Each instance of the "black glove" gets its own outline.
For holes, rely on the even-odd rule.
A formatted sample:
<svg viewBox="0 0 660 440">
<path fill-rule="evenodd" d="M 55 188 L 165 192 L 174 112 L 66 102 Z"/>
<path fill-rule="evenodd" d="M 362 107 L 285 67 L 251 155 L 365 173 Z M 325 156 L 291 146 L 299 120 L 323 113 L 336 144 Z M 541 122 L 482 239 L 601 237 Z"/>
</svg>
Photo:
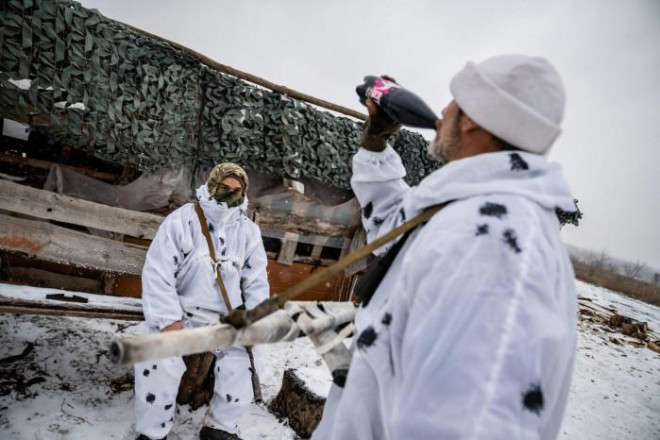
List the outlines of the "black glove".
<svg viewBox="0 0 660 440">
<path fill-rule="evenodd" d="M 360 145 L 364 148 L 371 151 L 380 152 L 386 148 L 388 138 L 400 129 L 401 125 L 394 122 L 373 100 L 367 99 L 366 104 L 368 109 L 369 117 L 366 122 L 363 129 Z M 392 78 L 383 74 L 382 78 L 392 82 L 397 82 Z"/>
</svg>

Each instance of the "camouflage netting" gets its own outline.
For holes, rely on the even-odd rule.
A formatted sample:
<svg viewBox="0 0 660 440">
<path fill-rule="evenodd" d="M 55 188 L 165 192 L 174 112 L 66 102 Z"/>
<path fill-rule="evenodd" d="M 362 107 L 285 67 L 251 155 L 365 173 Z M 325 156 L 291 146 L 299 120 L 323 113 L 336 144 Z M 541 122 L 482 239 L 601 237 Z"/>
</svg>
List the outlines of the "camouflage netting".
<svg viewBox="0 0 660 440">
<path fill-rule="evenodd" d="M 357 147 L 362 123 L 336 116 L 280 94 L 259 88 L 239 79 L 211 70 L 189 54 L 155 38 L 148 37 L 69 0 L 2 0 L 0 20 L 0 115 L 35 125 L 54 142 L 65 142 L 103 159 L 147 171 L 198 165 L 210 165 L 225 160 L 236 161 L 257 172 L 309 178 L 340 188 L 349 188 L 350 158 Z M 414 184 L 438 166 L 426 154 L 426 142 L 420 135 L 403 130 L 394 137 L 394 146 L 402 155 L 408 170 L 408 182 Z"/>
</svg>

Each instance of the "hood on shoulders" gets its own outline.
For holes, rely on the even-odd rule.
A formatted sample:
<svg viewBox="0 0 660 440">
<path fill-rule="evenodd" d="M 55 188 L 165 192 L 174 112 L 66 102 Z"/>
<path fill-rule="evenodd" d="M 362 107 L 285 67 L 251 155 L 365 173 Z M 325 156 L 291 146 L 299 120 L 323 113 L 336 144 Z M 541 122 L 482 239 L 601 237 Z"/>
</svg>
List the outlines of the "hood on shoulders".
<svg viewBox="0 0 660 440">
<path fill-rule="evenodd" d="M 559 164 L 549 161 L 545 156 L 519 151 L 504 151 L 502 152 L 483 154 L 451 162 L 429 175 L 416 187 L 412 189 L 408 203 L 411 209 L 421 210 L 436 204 L 478 196 L 493 194 L 505 194 L 522 196 L 538 204 L 544 208 L 553 210 L 557 208 L 571 213 L 577 210 L 574 200 Z"/>
</svg>

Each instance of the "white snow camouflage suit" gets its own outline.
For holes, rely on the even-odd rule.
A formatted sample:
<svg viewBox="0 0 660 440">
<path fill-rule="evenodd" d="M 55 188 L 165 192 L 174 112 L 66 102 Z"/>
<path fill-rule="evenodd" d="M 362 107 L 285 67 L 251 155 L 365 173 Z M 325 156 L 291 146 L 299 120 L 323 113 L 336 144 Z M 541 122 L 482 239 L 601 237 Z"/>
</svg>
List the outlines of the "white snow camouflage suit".
<svg viewBox="0 0 660 440">
<path fill-rule="evenodd" d="M 214 272 L 207 245 L 193 204 L 186 204 L 170 214 L 162 223 L 148 251 L 142 275 L 142 298 L 144 315 L 150 332 L 155 332 L 177 321 L 182 321 L 186 329 L 215 323 L 227 313 Z M 268 298 L 267 260 L 258 226 L 245 216 L 246 200 L 240 207 L 228 208 L 225 203 L 218 203 L 209 196 L 207 188 L 204 184 L 197 191 L 197 196 L 206 217 L 222 276 L 233 308 L 243 305 L 242 292 L 248 309 Z M 187 368 L 180 356 L 152 362 L 135 364 L 135 383 L 136 431 L 152 438 L 163 438 L 172 427 L 177 392 L 181 377 Z M 232 433 L 238 432 L 237 424 L 253 399 L 249 358 L 244 347 L 231 347 L 216 353 L 214 395 L 203 424 Z"/>
<path fill-rule="evenodd" d="M 576 297 L 573 271 L 559 233 L 560 227 L 555 208 L 575 212 L 575 205 L 558 165 L 549 162 L 545 157 L 522 152 L 502 152 L 480 155 L 451 162 L 411 189 L 402 179 L 406 172 L 397 153 L 390 147 L 381 153 L 360 149 L 353 160 L 352 186 L 363 209 L 363 224 L 371 241 L 430 206 L 453 201 L 412 233 L 367 306 L 358 311 L 352 361 L 344 390 L 333 386 L 327 401 L 323 418 L 312 440 L 430 439 L 541 439 L 556 439 L 567 401 L 576 345 Z"/>
</svg>

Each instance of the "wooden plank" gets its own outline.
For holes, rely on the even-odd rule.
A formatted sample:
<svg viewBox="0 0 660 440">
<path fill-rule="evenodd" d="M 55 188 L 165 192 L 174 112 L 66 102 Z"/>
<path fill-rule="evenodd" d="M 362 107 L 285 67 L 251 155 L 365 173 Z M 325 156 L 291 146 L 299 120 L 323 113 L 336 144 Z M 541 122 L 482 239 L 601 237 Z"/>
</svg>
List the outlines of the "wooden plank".
<svg viewBox="0 0 660 440">
<path fill-rule="evenodd" d="M 0 204 L 3 210 L 23 214 L 28 216 L 99 229 L 140 238 L 153 238 L 164 217 L 105 205 L 6 181 L 0 180 Z"/>
<path fill-rule="evenodd" d="M 37 315 L 60 316 L 68 316 L 84 318 L 119 319 L 127 321 L 143 321 L 144 317 L 142 313 L 138 314 L 129 312 L 104 310 L 88 310 L 78 307 L 61 308 L 29 302 L 21 304 L 9 304 L 4 300 L 0 298 L 0 313 L 10 313 L 18 315 Z"/>
<path fill-rule="evenodd" d="M 318 267 L 314 265 L 293 262 L 291 265 L 284 265 L 272 260 L 268 260 L 268 276 L 271 294 L 278 294 L 282 292 L 313 274 Z M 342 274 L 338 274 L 318 285 L 311 288 L 300 296 L 296 298 L 296 301 L 334 301 L 338 298 L 346 295 L 342 291 Z"/>
<path fill-rule="evenodd" d="M 298 234 L 287 232 L 283 241 L 282 246 L 277 259 L 277 262 L 281 264 L 288 265 L 292 264 L 298 242 Z"/>
<path fill-rule="evenodd" d="M 314 238 L 314 243 L 312 248 L 311 255 L 310 255 L 312 259 L 320 259 L 323 248 L 326 241 L 326 237 L 318 236 Z"/>
<path fill-rule="evenodd" d="M 28 166 L 36 168 L 49 169 L 54 165 L 73 170 L 76 172 L 84 174 L 102 180 L 114 182 L 118 177 L 118 175 L 89 169 L 81 167 L 75 167 L 38 159 L 21 157 L 4 153 L 0 153 L 0 162 L 2 162 L 17 165 Z"/>
<path fill-rule="evenodd" d="M 74 292 L 44 288 L 25 287 L 20 285 L 0 284 L 0 313 L 33 314 L 57 316 L 72 316 L 97 318 L 133 320 L 143 320 L 141 301 L 79 292 Z"/>
<path fill-rule="evenodd" d="M 355 233 L 352 240 L 350 241 L 350 245 L 347 252 L 351 253 L 366 245 L 366 232 L 361 226 Z M 353 275 L 363 270 L 367 267 L 367 257 L 357 261 L 345 269 L 345 274 L 349 276 Z"/>
<path fill-rule="evenodd" d="M 11 281 L 21 283 L 43 285 L 56 288 L 68 290 L 94 292 L 98 292 L 101 288 L 101 284 L 100 280 L 81 277 L 64 274 L 56 273 L 34 267 L 12 266 L 7 265 L 4 269 L 9 276 Z"/>
<path fill-rule="evenodd" d="M 337 260 L 331 259 L 316 259 L 309 256 L 303 256 L 295 255 L 293 258 L 293 263 L 300 263 L 309 265 L 313 267 L 322 267 L 329 266 L 337 262 Z M 277 261 L 278 253 L 272 252 L 266 252 L 267 256 L 270 260 Z"/>
<path fill-rule="evenodd" d="M 261 209 L 254 210 L 258 218 L 259 225 L 264 228 L 287 231 L 297 233 L 303 235 L 320 235 L 328 237 L 352 237 L 355 227 L 353 227 L 341 224 L 331 223 L 315 218 L 308 218 L 291 213 L 270 211 Z"/>
<path fill-rule="evenodd" d="M 0 249 L 33 257 L 52 262 L 99 270 L 106 272 L 126 273 L 136 275 L 140 274 L 146 255 L 146 250 L 139 247 L 71 230 L 41 221 L 27 220 L 0 214 L 0 224 L 4 225 L 0 231 Z"/>
</svg>

